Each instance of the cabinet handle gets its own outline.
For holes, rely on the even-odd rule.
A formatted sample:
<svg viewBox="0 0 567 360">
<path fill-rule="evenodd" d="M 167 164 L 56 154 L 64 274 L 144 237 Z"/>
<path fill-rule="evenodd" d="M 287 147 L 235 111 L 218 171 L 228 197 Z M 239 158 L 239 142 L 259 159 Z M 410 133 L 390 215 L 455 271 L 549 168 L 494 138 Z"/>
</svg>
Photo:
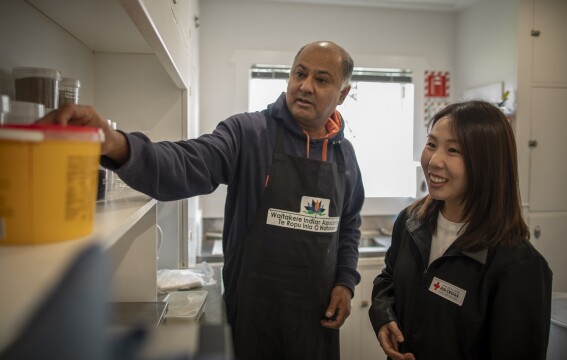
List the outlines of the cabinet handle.
<svg viewBox="0 0 567 360">
<path fill-rule="evenodd" d="M 361 307 L 363 308 L 368 307 L 369 303 L 369 302 L 365 300 L 361 302 Z"/>
<path fill-rule="evenodd" d="M 536 226 L 534 229 L 534 235 L 535 239 L 539 239 L 539 238 L 541 235 L 541 230 L 540 226 Z"/>
<path fill-rule="evenodd" d="M 531 36 L 535 37 L 539 37 L 541 33 L 539 30 L 531 30 Z"/>
<path fill-rule="evenodd" d="M 537 140 L 531 140 L 528 142 L 528 146 L 531 148 L 533 148 L 537 147 L 538 143 Z"/>
</svg>

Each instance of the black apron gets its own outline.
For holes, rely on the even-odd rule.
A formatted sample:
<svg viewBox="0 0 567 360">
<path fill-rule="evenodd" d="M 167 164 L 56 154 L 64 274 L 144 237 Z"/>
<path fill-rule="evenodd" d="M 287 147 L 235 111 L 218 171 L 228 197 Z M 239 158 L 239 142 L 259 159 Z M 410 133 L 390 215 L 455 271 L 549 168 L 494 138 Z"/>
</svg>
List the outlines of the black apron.
<svg viewBox="0 0 567 360">
<path fill-rule="evenodd" d="M 278 123 L 276 146 L 274 151 L 269 180 L 253 223 L 245 238 L 226 261 L 225 271 L 240 271 L 237 280 L 225 294 L 231 324 L 233 328 L 235 355 L 239 360 L 268 359 L 310 359 L 340 359 L 339 331 L 321 326 L 320 322 L 330 301 L 330 294 L 335 282 L 340 219 L 345 191 L 344 158 L 339 142 L 334 144 L 337 163 L 327 162 L 288 155 L 284 153 L 284 128 Z M 234 267 L 241 255 L 242 261 L 240 269 Z"/>
</svg>

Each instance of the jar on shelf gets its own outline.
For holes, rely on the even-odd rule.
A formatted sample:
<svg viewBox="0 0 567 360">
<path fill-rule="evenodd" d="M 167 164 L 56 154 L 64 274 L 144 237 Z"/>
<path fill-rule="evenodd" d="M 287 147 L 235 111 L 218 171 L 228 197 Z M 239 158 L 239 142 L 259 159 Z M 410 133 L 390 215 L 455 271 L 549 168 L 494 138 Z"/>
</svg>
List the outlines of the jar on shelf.
<svg viewBox="0 0 567 360">
<path fill-rule="evenodd" d="M 12 70 L 15 86 L 15 100 L 19 101 L 23 101 L 43 104 L 48 111 L 58 108 L 59 90 L 59 83 L 61 79 L 61 72 L 57 70 L 53 69 L 29 67 L 17 67 Z"/>
<path fill-rule="evenodd" d="M 59 85 L 59 106 L 69 103 L 70 104 L 78 104 L 79 98 L 80 80 L 72 78 L 67 77 L 63 77 Z"/>
</svg>

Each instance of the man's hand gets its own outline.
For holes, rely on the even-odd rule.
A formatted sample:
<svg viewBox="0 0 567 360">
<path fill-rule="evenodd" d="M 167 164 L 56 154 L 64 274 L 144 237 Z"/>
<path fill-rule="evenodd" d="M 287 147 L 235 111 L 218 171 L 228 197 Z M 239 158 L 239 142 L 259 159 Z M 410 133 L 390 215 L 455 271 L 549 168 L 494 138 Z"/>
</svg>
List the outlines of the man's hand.
<svg viewBox="0 0 567 360">
<path fill-rule="evenodd" d="M 402 343 L 404 339 L 403 335 L 395 321 L 390 321 L 382 326 L 379 330 L 377 338 L 382 348 L 386 354 L 394 360 L 415 360 L 415 356 L 411 353 L 407 353 L 403 354 L 398 351 L 398 343 Z"/>
<path fill-rule="evenodd" d="M 82 126 L 100 128 L 104 133 L 105 138 L 101 148 L 101 154 L 106 155 L 118 163 L 121 164 L 125 163 L 129 157 L 129 146 L 125 137 L 123 134 L 111 128 L 107 120 L 102 118 L 93 107 L 89 106 L 74 105 L 70 104 L 65 104 L 60 108 L 49 113 L 45 116 L 37 121 L 38 124 L 48 124 Z"/>
<path fill-rule="evenodd" d="M 339 329 L 350 314 L 352 294 L 350 289 L 344 286 L 339 285 L 334 287 L 331 293 L 330 302 L 325 314 L 326 319 L 321 320 L 321 325 L 328 328 L 335 329 Z"/>
</svg>

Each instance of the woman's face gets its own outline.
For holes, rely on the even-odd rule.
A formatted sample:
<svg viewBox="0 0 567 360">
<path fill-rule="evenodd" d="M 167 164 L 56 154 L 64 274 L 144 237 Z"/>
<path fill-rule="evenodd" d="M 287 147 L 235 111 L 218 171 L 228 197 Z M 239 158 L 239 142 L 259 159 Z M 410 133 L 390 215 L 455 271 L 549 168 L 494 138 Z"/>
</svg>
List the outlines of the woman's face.
<svg viewBox="0 0 567 360">
<path fill-rule="evenodd" d="M 437 200 L 444 201 L 444 205 L 442 209 L 443 216 L 452 221 L 457 222 L 461 222 L 461 216 L 464 206 L 463 200 L 467 190 L 467 180 L 464 159 L 461 151 L 462 147 L 450 130 L 450 122 L 449 118 L 445 117 L 437 121 L 431 130 L 425 147 L 422 153 L 421 159 L 421 163 L 427 183 L 430 196 Z"/>
</svg>

